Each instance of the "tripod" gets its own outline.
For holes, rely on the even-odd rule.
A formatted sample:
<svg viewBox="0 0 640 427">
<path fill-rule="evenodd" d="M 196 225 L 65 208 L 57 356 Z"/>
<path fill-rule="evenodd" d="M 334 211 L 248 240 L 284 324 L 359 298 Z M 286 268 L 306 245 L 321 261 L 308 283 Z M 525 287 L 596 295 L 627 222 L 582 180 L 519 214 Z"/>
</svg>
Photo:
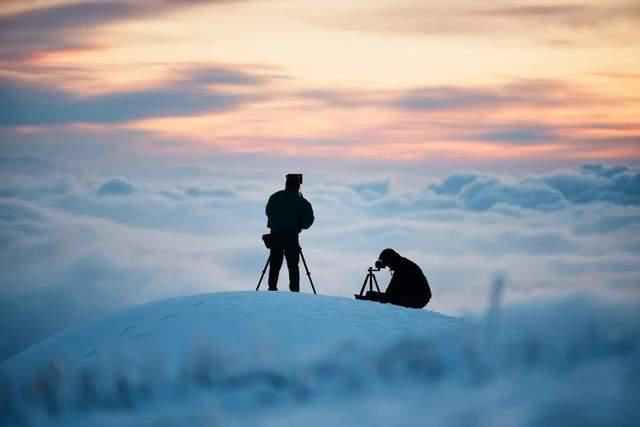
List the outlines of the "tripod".
<svg viewBox="0 0 640 427">
<path fill-rule="evenodd" d="M 302 249 L 299 245 L 298 249 L 308 278 L 312 288 L 314 294 L 317 294 L 312 280 L 310 271 L 309 270 L 304 256 L 302 250 Z M 256 291 L 258 291 L 266 271 L 269 265 L 271 256 L 270 254 L 266 262 L 256 288 Z"/>
<path fill-rule="evenodd" d="M 380 268 L 368 267 L 368 273 L 366 276 L 359 294 L 354 294 L 356 299 L 365 299 L 363 293 L 368 282 L 369 285 L 369 291 L 373 291 L 373 287 L 374 283 L 378 293 L 380 290 L 374 271 L 380 271 Z"/>
</svg>

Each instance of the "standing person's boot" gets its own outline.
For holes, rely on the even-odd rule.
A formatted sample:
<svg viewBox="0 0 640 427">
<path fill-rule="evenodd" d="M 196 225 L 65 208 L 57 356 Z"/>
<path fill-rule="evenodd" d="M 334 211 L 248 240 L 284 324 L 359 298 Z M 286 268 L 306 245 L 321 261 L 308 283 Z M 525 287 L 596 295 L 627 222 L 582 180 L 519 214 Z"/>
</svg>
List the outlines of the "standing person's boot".
<svg viewBox="0 0 640 427">
<path fill-rule="evenodd" d="M 299 270 L 297 267 L 294 271 L 290 270 L 289 269 L 290 282 L 289 286 L 291 292 L 299 292 Z"/>
<path fill-rule="evenodd" d="M 285 254 L 289 275 L 289 287 L 291 292 L 299 292 L 299 285 L 300 279 L 299 264 L 300 252 L 297 236 L 294 237 L 291 242 L 285 250 Z"/>
<path fill-rule="evenodd" d="M 279 272 L 281 268 L 283 261 L 283 250 L 280 248 L 272 248 L 271 250 L 269 270 L 268 283 L 268 291 L 277 291 L 277 284 L 279 276 Z"/>
</svg>

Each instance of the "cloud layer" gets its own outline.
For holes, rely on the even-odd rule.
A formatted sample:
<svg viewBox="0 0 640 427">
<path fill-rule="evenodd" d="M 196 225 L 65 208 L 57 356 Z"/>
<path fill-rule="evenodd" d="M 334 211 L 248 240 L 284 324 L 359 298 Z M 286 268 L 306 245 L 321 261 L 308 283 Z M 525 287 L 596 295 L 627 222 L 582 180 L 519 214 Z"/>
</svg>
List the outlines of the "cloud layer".
<svg viewBox="0 0 640 427">
<path fill-rule="evenodd" d="M 501 204 L 544 211 L 564 208 L 570 204 L 582 204 L 594 202 L 609 202 L 616 205 L 640 205 L 640 175 L 637 170 L 633 170 L 625 166 L 615 166 L 607 167 L 602 165 L 584 164 L 580 171 L 569 171 L 555 173 L 538 177 L 532 177 L 519 181 L 506 180 L 496 177 L 479 174 L 454 174 L 430 187 L 436 194 L 454 196 L 463 207 L 473 210 L 484 211 Z"/>
<path fill-rule="evenodd" d="M 414 186 L 405 185 L 402 173 L 369 180 L 317 175 L 305 180 L 305 194 L 313 204 L 318 222 L 303 235 L 303 245 L 317 288 L 325 294 L 350 296 L 361 284 L 367 267 L 383 247 L 392 247 L 422 265 L 434 289 L 433 309 L 453 313 L 483 309 L 491 276 L 501 270 L 509 276 L 508 300 L 585 291 L 611 296 L 638 296 L 640 268 L 640 199 L 637 191 L 638 169 L 623 165 L 587 164 L 576 170 L 565 170 L 518 178 L 475 172 L 455 173 Z M 4 168 L 0 199 L 0 329 L 7 338 L 0 352 L 2 358 L 53 332 L 109 310 L 157 298 L 204 291 L 252 289 L 267 256 L 258 238 L 265 230 L 264 204 L 268 195 L 282 185 L 272 177 L 215 173 L 196 167 L 172 170 L 156 164 L 158 175 L 132 170 L 126 175 L 116 176 L 50 172 L 33 174 L 44 161 L 33 157 L 16 159 L 17 168 Z M 378 273 L 382 287 L 386 284 L 387 274 Z"/>
</svg>

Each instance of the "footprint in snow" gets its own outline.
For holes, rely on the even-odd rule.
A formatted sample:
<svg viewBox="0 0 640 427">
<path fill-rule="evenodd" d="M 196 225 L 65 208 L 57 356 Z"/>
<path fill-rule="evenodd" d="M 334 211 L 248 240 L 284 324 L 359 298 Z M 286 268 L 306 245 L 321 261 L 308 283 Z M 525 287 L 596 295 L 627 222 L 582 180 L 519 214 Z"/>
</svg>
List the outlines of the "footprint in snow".
<svg viewBox="0 0 640 427">
<path fill-rule="evenodd" d="M 126 333 L 136 327 L 134 326 L 136 325 L 133 325 L 129 326 L 123 329 L 120 334 L 122 335 L 126 334 Z"/>
<path fill-rule="evenodd" d="M 170 318 L 178 316 L 181 313 L 173 313 L 166 315 L 159 319 L 162 320 L 166 320 Z"/>
</svg>

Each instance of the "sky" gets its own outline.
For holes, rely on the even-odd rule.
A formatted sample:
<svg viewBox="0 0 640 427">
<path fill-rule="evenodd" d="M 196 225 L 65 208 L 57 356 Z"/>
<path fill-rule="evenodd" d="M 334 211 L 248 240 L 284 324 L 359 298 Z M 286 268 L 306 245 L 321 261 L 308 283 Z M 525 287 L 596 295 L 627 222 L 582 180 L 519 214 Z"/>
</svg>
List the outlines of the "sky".
<svg viewBox="0 0 640 427">
<path fill-rule="evenodd" d="M 259 239 L 266 228 L 263 206 L 270 194 L 282 187 L 286 172 L 305 173 L 303 191 L 316 211 L 316 224 L 302 235 L 305 254 L 320 293 L 351 296 L 381 249 L 391 247 L 422 265 L 435 293 L 430 308 L 453 316 L 485 308 L 491 281 L 497 274 L 507 277 L 506 299 L 516 301 L 585 291 L 609 298 L 638 298 L 640 281 L 640 60 L 640 8 L 635 1 L 437 1 L 268 1 L 219 0 L 95 1 L 4 0 L 0 5 L 0 334 L 0 361 L 51 333 L 109 311 L 158 298 L 195 292 L 253 289 L 267 255 Z M 379 273 L 381 283 L 387 283 L 389 273 Z"/>
</svg>

